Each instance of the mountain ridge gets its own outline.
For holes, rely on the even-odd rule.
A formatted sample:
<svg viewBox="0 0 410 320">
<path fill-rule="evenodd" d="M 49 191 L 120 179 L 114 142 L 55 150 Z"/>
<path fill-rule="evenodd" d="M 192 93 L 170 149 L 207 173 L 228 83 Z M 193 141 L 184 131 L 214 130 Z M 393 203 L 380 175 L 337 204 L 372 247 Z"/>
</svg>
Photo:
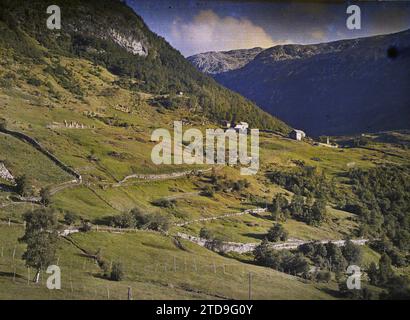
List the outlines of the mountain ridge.
<svg viewBox="0 0 410 320">
<path fill-rule="evenodd" d="M 410 101 L 405 88 L 410 86 L 410 77 L 405 70 L 409 65 L 410 31 L 406 30 L 398 33 L 311 45 L 280 45 L 264 50 L 242 68 L 212 75 L 219 83 L 243 95 L 258 104 L 266 111 L 282 119 L 294 127 L 301 128 L 313 135 L 327 134 L 331 135 L 348 134 L 407 128 L 410 119 L 409 108 Z"/>
</svg>

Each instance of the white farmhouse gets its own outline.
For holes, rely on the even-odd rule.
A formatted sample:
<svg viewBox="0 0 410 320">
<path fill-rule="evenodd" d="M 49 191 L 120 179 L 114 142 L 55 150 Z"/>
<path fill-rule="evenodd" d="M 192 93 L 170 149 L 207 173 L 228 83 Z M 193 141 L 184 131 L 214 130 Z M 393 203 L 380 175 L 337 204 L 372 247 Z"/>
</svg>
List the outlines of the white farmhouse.
<svg viewBox="0 0 410 320">
<path fill-rule="evenodd" d="M 235 130 L 239 132 L 247 130 L 249 127 L 248 123 L 246 122 L 239 122 L 239 124 L 238 122 L 234 128 Z"/>
<path fill-rule="evenodd" d="M 290 133 L 290 137 L 293 139 L 298 140 L 296 141 L 301 141 L 305 136 L 306 138 L 306 135 L 304 131 L 295 129 Z"/>
</svg>

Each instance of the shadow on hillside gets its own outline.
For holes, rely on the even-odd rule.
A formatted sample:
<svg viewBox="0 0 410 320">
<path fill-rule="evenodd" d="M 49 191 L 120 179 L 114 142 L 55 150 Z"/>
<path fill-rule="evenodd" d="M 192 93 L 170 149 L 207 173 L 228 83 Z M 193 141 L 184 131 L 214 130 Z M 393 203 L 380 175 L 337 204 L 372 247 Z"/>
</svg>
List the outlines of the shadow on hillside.
<svg viewBox="0 0 410 320">
<path fill-rule="evenodd" d="M 94 219 L 92 223 L 96 225 L 99 225 L 110 226 L 113 218 L 113 216 L 105 216 L 103 217 Z"/>
<path fill-rule="evenodd" d="M 0 272 L 0 277 L 7 277 L 12 278 L 16 277 L 14 278 L 24 279 L 24 277 L 16 273 L 14 277 L 14 273 L 12 272 Z"/>
<path fill-rule="evenodd" d="M 8 185 L 9 184 L 0 183 L 0 191 L 9 192 L 13 192 L 15 191 L 15 187 Z"/>
<path fill-rule="evenodd" d="M 244 233 L 241 235 L 252 238 L 259 240 L 263 240 L 266 236 L 266 234 L 252 233 Z"/>
<path fill-rule="evenodd" d="M 332 296 L 336 298 L 343 298 L 343 295 L 337 290 L 336 290 L 329 288 L 318 288 L 319 290 Z"/>
</svg>

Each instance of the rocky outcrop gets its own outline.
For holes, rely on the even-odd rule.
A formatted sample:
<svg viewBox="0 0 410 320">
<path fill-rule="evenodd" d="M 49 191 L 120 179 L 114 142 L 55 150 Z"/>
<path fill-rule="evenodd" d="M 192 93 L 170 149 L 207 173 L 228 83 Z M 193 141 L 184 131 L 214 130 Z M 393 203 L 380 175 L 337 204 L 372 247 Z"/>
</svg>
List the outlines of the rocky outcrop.
<svg viewBox="0 0 410 320">
<path fill-rule="evenodd" d="M 201 71 L 208 74 L 217 74 L 238 69 L 243 67 L 249 62 L 255 58 L 263 49 L 258 47 L 251 49 L 246 49 L 234 50 L 222 52 L 210 52 L 202 53 L 188 57 L 187 59 L 196 67 Z"/>
<path fill-rule="evenodd" d="M 13 175 L 10 172 L 6 167 L 3 162 L 0 162 L 0 178 L 4 180 L 8 181 L 14 184 L 15 182 Z"/>
</svg>

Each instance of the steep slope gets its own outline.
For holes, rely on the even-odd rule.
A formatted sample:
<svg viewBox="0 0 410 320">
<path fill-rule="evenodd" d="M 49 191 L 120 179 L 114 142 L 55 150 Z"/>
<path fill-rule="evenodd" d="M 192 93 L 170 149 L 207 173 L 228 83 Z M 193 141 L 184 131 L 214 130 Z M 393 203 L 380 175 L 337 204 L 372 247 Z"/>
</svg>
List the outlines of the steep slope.
<svg viewBox="0 0 410 320">
<path fill-rule="evenodd" d="M 249 49 L 243 49 L 220 52 L 210 52 L 202 53 L 188 57 L 187 59 L 196 67 L 201 71 L 207 74 L 217 74 L 238 69 L 241 68 L 254 59 L 263 49 L 259 47 Z"/>
<path fill-rule="evenodd" d="M 407 91 L 410 86 L 410 30 L 395 34 L 313 45 L 292 45 L 276 46 L 262 52 L 242 68 L 214 75 L 216 80 L 225 86 L 242 94 L 256 103 L 270 113 L 284 120 L 294 127 L 305 129 L 310 135 L 333 134 L 346 134 L 408 128 L 410 123 L 410 96 Z"/>
<path fill-rule="evenodd" d="M 151 32 L 140 18 L 121 1 L 54 1 L 62 8 L 62 27 L 60 31 L 46 29 L 47 18 L 46 9 L 49 3 L 43 0 L 35 0 L 28 3 L 24 1 L 2 1 L 0 9 L 2 36 L 1 45 L 12 48 L 17 55 L 29 57 L 39 62 L 43 61 L 44 50 L 34 45 L 37 41 L 42 47 L 60 55 L 83 57 L 106 68 L 115 74 L 135 79 L 134 88 L 148 92 L 162 94 L 171 94 L 181 91 L 187 96 L 189 104 L 194 111 L 214 120 L 226 119 L 248 121 L 253 127 L 268 128 L 279 131 L 287 131 L 288 127 L 282 122 L 268 115 L 246 99 L 220 86 L 212 79 L 199 72 L 162 38 Z"/>
</svg>

